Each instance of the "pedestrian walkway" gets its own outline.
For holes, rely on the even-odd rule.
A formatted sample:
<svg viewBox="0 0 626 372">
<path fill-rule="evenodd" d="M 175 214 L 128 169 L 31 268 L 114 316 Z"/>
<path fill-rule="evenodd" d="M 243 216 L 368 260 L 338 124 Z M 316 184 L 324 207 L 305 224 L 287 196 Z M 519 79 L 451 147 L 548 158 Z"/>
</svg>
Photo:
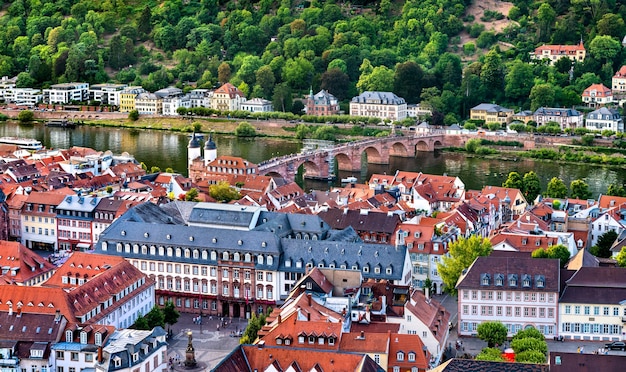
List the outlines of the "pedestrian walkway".
<svg viewBox="0 0 626 372">
<path fill-rule="evenodd" d="M 188 339 L 187 332 L 192 331 L 193 344 L 195 351 L 195 357 L 198 362 L 203 362 L 207 364 L 207 371 L 216 365 L 226 356 L 239 345 L 240 337 L 235 337 L 235 333 L 241 332 L 247 327 L 247 320 L 243 319 L 220 318 L 216 317 L 204 316 L 200 317 L 195 314 L 181 314 L 177 323 L 171 327 L 172 337 L 168 340 L 169 344 L 168 349 L 168 361 L 171 357 L 173 364 L 184 363 Z"/>
</svg>

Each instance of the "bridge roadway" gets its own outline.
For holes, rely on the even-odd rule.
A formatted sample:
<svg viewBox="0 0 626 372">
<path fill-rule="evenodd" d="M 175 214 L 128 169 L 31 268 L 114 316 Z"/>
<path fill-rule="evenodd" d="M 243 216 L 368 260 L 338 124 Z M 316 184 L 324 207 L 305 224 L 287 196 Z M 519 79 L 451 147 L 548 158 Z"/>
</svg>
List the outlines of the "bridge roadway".
<svg viewBox="0 0 626 372">
<path fill-rule="evenodd" d="M 389 156 L 408 157 L 414 157 L 418 151 L 431 152 L 443 146 L 445 131 L 438 131 L 425 134 L 417 134 L 413 136 L 393 136 L 377 138 L 371 138 L 363 140 L 340 144 L 330 148 L 306 151 L 302 153 L 285 155 L 267 160 L 258 164 L 258 174 L 279 176 L 293 181 L 299 167 L 304 165 L 304 176 L 308 178 L 321 179 L 327 179 L 333 177 L 330 171 L 329 161 L 337 160 L 338 170 L 345 171 L 360 172 L 362 163 L 362 154 L 366 154 L 367 163 L 378 164 L 389 164 Z"/>
</svg>

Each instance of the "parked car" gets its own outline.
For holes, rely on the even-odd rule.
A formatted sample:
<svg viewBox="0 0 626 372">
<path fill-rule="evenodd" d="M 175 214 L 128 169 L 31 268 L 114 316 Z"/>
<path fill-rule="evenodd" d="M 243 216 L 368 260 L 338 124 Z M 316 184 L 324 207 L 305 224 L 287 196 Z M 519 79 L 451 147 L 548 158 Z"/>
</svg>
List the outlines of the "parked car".
<svg viewBox="0 0 626 372">
<path fill-rule="evenodd" d="M 606 348 L 610 349 L 611 350 L 620 350 L 624 351 L 626 348 L 626 343 L 621 341 L 616 341 L 609 343 L 605 344 Z"/>
</svg>

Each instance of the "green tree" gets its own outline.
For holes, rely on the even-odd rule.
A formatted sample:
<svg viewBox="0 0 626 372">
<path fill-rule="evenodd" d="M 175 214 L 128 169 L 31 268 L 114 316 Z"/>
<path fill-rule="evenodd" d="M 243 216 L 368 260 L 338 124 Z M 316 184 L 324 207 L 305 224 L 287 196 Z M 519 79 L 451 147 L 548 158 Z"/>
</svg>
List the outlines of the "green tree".
<svg viewBox="0 0 626 372">
<path fill-rule="evenodd" d="M 616 57 L 621 50 L 622 47 L 618 41 L 607 35 L 597 35 L 589 44 L 589 50 L 590 54 L 602 62 L 611 61 Z"/>
<path fill-rule="evenodd" d="M 247 122 L 244 121 L 239 123 L 235 130 L 235 135 L 238 137 L 255 137 L 256 135 L 256 130 L 252 125 Z"/>
<path fill-rule="evenodd" d="M 510 172 L 507 178 L 503 184 L 503 187 L 516 189 L 523 190 L 523 180 L 519 173 L 514 171 Z"/>
<path fill-rule="evenodd" d="M 198 198 L 198 193 L 199 195 L 198 189 L 194 188 L 191 188 L 190 190 L 186 192 L 185 197 L 185 201 L 192 201 L 196 202 L 199 201 Z"/>
<path fill-rule="evenodd" d="M 226 62 L 222 62 L 218 67 L 218 81 L 223 84 L 230 81 L 231 75 L 231 69 L 230 65 Z"/>
<path fill-rule="evenodd" d="M 231 187 L 229 183 L 225 181 L 221 181 L 216 184 L 209 186 L 209 195 L 214 199 L 219 202 L 227 203 L 233 200 L 237 200 L 241 199 L 241 195 L 239 193 L 235 188 Z"/>
<path fill-rule="evenodd" d="M 590 248 L 590 253 L 596 257 L 607 258 L 611 257 L 612 253 L 611 248 L 613 244 L 617 238 L 618 234 L 613 230 L 609 230 L 601 235 L 598 239 L 597 244 Z"/>
<path fill-rule="evenodd" d="M 616 184 L 611 183 L 608 187 L 606 195 L 613 196 L 618 196 L 622 197 L 626 196 L 626 190 L 623 186 Z"/>
<path fill-rule="evenodd" d="M 532 258 L 551 258 L 560 260 L 560 266 L 563 267 L 569 262 L 570 257 L 570 253 L 567 247 L 561 244 L 549 247 L 548 249 L 540 248 L 532 252 Z"/>
<path fill-rule="evenodd" d="M 596 27 L 599 35 L 608 35 L 614 37 L 622 38 L 626 30 L 625 23 L 621 15 L 610 13 L 605 13 L 602 17 L 597 23 Z"/>
<path fill-rule="evenodd" d="M 552 84 L 545 83 L 543 84 L 537 84 L 532 87 L 530 93 L 531 106 L 531 110 L 535 111 L 540 107 L 548 106 L 553 106 L 555 98 L 555 90 Z"/>
<path fill-rule="evenodd" d="M 296 138 L 301 139 L 310 138 L 311 133 L 311 129 L 306 125 L 304 124 L 298 124 L 296 127 Z"/>
<path fill-rule="evenodd" d="M 136 110 L 131 110 L 128 114 L 128 119 L 132 121 L 137 121 L 139 118 L 139 112 Z"/>
<path fill-rule="evenodd" d="M 512 338 L 512 340 L 514 340 L 526 338 L 533 338 L 541 341 L 545 341 L 545 337 L 540 331 L 533 327 L 529 327 L 529 328 L 518 331 Z"/>
<path fill-rule="evenodd" d="M 165 327 L 165 317 L 163 311 L 159 308 L 155 306 L 145 315 L 145 320 L 146 318 L 149 328 L 147 329 L 151 329 L 157 326 Z"/>
<path fill-rule="evenodd" d="M 505 96 L 512 102 L 517 102 L 524 101 L 529 97 L 532 87 L 533 87 L 534 75 L 532 66 L 519 60 L 515 60 L 509 65 L 505 80 Z"/>
<path fill-rule="evenodd" d="M 151 329 L 148 323 L 148 321 L 145 317 L 140 315 L 136 320 L 135 323 L 129 328 L 140 330 L 149 330 Z"/>
<path fill-rule="evenodd" d="M 506 360 L 502 357 L 502 352 L 500 349 L 496 348 L 487 347 L 487 348 L 482 349 L 479 354 L 477 354 L 475 358 L 476 360 L 487 361 L 491 361 L 502 362 Z"/>
<path fill-rule="evenodd" d="M 137 31 L 144 37 L 150 34 L 152 30 L 152 15 L 150 7 L 146 5 L 143 10 L 140 16 L 139 20 L 137 24 Z"/>
<path fill-rule="evenodd" d="M 506 341 L 508 331 L 506 327 L 501 322 L 497 321 L 488 321 L 482 323 L 478 325 L 477 330 L 477 337 L 483 341 L 487 342 L 489 348 L 495 347 L 502 344 Z"/>
<path fill-rule="evenodd" d="M 465 150 L 469 153 L 475 153 L 478 148 L 480 147 L 481 143 L 480 139 L 474 138 L 472 138 L 467 141 L 465 145 Z"/>
<path fill-rule="evenodd" d="M 563 181 L 559 178 L 553 177 L 548 183 L 546 192 L 544 196 L 552 198 L 567 198 L 567 188 Z"/>
<path fill-rule="evenodd" d="M 551 31 L 553 25 L 556 19 L 556 14 L 555 10 L 551 7 L 549 3 L 542 3 L 539 7 L 537 11 L 538 29 L 539 33 L 538 37 L 540 41 L 545 41 L 549 38 Z"/>
<path fill-rule="evenodd" d="M 23 110 L 18 113 L 18 120 L 23 123 L 28 123 L 33 121 L 34 119 L 34 112 L 30 110 Z"/>
<path fill-rule="evenodd" d="M 547 344 L 545 340 L 541 340 L 531 337 L 522 338 L 514 339 L 511 342 L 511 346 L 517 355 L 523 355 L 522 359 L 526 358 L 525 352 L 533 352 L 540 353 L 543 359 L 542 359 L 541 363 L 545 363 L 548 349 Z M 516 362 L 518 359 L 516 356 Z"/>
<path fill-rule="evenodd" d="M 395 69 L 393 91 L 395 93 L 400 97 L 404 98 L 407 102 L 414 103 L 419 102 L 422 89 L 422 81 L 424 73 L 421 67 L 416 62 L 410 61 L 397 64 Z"/>
<path fill-rule="evenodd" d="M 293 99 L 291 90 L 288 84 L 284 83 L 281 83 L 274 88 L 274 93 L 272 98 L 274 109 L 284 112 L 288 112 L 291 110 L 293 103 Z"/>
<path fill-rule="evenodd" d="M 289 59 L 286 61 L 282 71 L 282 77 L 284 81 L 294 88 L 304 89 L 310 85 L 313 76 L 314 68 L 312 63 L 307 59 L 303 57 L 298 57 L 293 59 Z"/>
<path fill-rule="evenodd" d="M 498 99 L 504 89 L 504 66 L 500 55 L 494 48 L 485 55 L 481 71 L 480 78 L 488 92 L 488 96 Z"/>
<path fill-rule="evenodd" d="M 326 90 L 333 95 L 340 101 L 348 98 L 348 94 L 350 85 L 349 76 L 339 68 L 335 67 L 327 70 L 321 75 L 320 82 L 320 88 Z"/>
<path fill-rule="evenodd" d="M 530 172 L 525 173 L 523 179 L 523 184 L 522 191 L 525 198 L 529 203 L 533 203 L 541 191 L 541 187 L 540 180 L 537 174 L 533 171 L 528 171 Z"/>
<path fill-rule="evenodd" d="M 261 88 L 263 92 L 263 97 L 267 99 L 271 98 L 272 93 L 276 80 L 273 72 L 270 66 L 264 65 L 259 68 L 256 73 L 256 82 Z"/>
<path fill-rule="evenodd" d="M 164 317 L 164 322 L 168 325 L 168 329 L 177 322 L 180 315 L 173 302 L 174 301 L 167 301 L 162 309 Z"/>
<path fill-rule="evenodd" d="M 240 339 L 240 344 L 252 344 L 257 338 L 258 332 L 265 324 L 266 315 L 262 314 L 258 316 L 254 313 L 253 313 L 249 321 L 247 326 L 244 331 L 242 336 Z"/>
<path fill-rule="evenodd" d="M 438 266 L 439 273 L 446 287 L 445 290 L 449 293 L 456 294 L 456 284 L 463 270 L 468 268 L 474 261 L 477 257 L 489 255 L 492 250 L 491 242 L 487 239 L 476 235 L 473 235 L 468 238 L 461 237 L 456 241 L 449 244 L 449 257 L 444 256 Z"/>
<path fill-rule="evenodd" d="M 369 91 L 383 91 L 388 92 L 393 89 L 394 81 L 394 72 L 386 66 L 377 66 L 368 74 L 362 74 L 358 81 L 356 85 L 360 92 Z"/>
<path fill-rule="evenodd" d="M 623 268 L 626 267 L 626 247 L 623 247 L 620 251 L 616 257 L 616 259 L 618 266 Z"/>
<path fill-rule="evenodd" d="M 577 179 L 570 182 L 570 197 L 576 199 L 580 199 L 585 200 L 591 198 L 591 193 L 589 189 L 589 185 L 581 179 Z"/>
</svg>

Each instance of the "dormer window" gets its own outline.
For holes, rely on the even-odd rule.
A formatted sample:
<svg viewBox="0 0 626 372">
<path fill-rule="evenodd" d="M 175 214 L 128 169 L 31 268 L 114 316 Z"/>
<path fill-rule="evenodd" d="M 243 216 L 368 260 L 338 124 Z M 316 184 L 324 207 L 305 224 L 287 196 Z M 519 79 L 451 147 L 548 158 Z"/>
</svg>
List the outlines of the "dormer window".
<svg viewBox="0 0 626 372">
<path fill-rule="evenodd" d="M 517 275 L 515 274 L 510 274 L 508 279 L 510 288 L 511 287 L 517 287 L 517 280 L 518 282 Z"/>
<path fill-rule="evenodd" d="M 523 277 L 522 286 L 526 288 L 527 288 L 531 286 L 531 279 L 529 275 L 525 274 Z"/>
<path fill-rule="evenodd" d="M 71 330 L 67 330 L 66 333 L 66 342 L 73 342 L 73 332 Z"/>
<path fill-rule="evenodd" d="M 539 288 L 544 288 L 545 286 L 545 277 L 542 275 L 537 275 L 535 279 L 536 283 L 536 287 Z"/>
<path fill-rule="evenodd" d="M 416 354 L 412 352 L 408 353 L 408 361 L 410 362 L 414 362 L 415 360 Z"/>
<path fill-rule="evenodd" d="M 396 357 L 398 361 L 404 361 L 404 353 L 400 351 L 401 352 L 398 352 Z"/>
<path fill-rule="evenodd" d="M 503 286 L 504 278 L 505 277 L 501 274 L 497 274 L 495 278 L 495 285 L 498 286 Z"/>
<path fill-rule="evenodd" d="M 522 245 L 526 245 L 527 243 L 527 239 L 525 238 L 523 239 L 522 240 Z"/>
<path fill-rule="evenodd" d="M 485 273 L 481 274 L 481 285 L 484 286 L 489 286 L 490 284 L 490 275 Z"/>
</svg>

